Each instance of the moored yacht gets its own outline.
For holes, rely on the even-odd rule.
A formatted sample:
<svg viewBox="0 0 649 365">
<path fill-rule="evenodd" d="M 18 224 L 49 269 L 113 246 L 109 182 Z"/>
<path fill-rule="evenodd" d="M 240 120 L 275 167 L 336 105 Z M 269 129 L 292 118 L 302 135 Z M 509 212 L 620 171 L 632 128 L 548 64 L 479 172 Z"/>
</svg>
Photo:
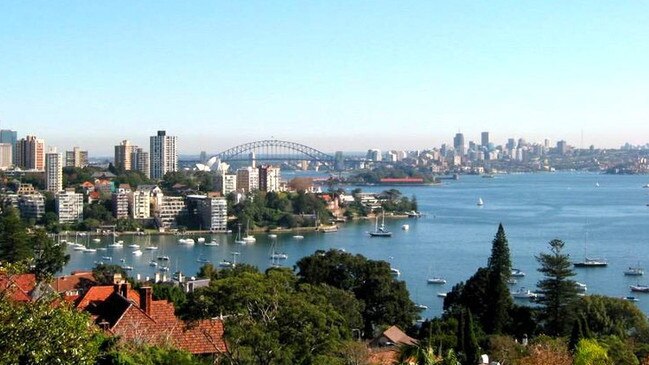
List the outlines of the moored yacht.
<svg viewBox="0 0 649 365">
<path fill-rule="evenodd" d="M 582 261 L 573 263 L 575 267 L 587 268 L 596 267 L 606 267 L 608 264 L 606 260 L 605 259 L 584 257 L 586 258 Z"/>
<path fill-rule="evenodd" d="M 644 269 L 640 267 L 629 267 L 628 269 L 624 271 L 624 275 L 627 276 L 640 276 L 644 275 Z"/>
</svg>

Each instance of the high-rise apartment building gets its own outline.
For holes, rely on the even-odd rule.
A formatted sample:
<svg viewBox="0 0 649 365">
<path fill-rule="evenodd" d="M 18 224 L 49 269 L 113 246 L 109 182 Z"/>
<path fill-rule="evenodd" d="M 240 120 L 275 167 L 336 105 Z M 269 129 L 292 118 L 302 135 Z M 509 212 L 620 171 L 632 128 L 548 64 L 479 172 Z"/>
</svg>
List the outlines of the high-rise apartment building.
<svg viewBox="0 0 649 365">
<path fill-rule="evenodd" d="M 274 192 L 279 191 L 280 185 L 280 168 L 272 166 L 261 166 L 258 168 L 259 182 L 259 190 L 269 192 Z"/>
<path fill-rule="evenodd" d="M 34 194 L 24 195 L 19 196 L 18 207 L 20 211 L 21 218 L 26 219 L 31 219 L 38 220 L 42 218 L 45 213 L 45 197 L 39 193 Z"/>
<path fill-rule="evenodd" d="M 148 219 L 151 215 L 150 207 L 151 205 L 151 195 L 150 190 L 146 189 L 139 189 L 131 194 L 131 214 L 132 218 L 137 219 Z"/>
<path fill-rule="evenodd" d="M 8 143 L 0 143 L 0 169 L 6 169 L 10 168 L 13 164 L 13 148 L 12 144 Z"/>
<path fill-rule="evenodd" d="M 10 161 L 11 164 L 15 164 L 17 162 L 15 161 L 16 155 L 17 133 L 16 131 L 3 129 L 1 130 L 0 131 L 0 143 L 6 143 L 11 145 L 11 151 L 12 161 Z"/>
<path fill-rule="evenodd" d="M 156 136 L 150 136 L 150 178 L 155 179 L 162 179 L 167 172 L 177 171 L 178 167 L 177 142 L 177 137 L 173 136 L 167 136 L 165 131 L 158 131 Z"/>
<path fill-rule="evenodd" d="M 187 210 L 191 220 L 196 220 L 199 224 L 198 229 L 223 232 L 227 230 L 227 202 L 225 197 L 216 197 L 200 195 L 188 195 L 186 202 Z"/>
<path fill-rule="evenodd" d="M 149 165 L 150 157 L 148 152 L 144 152 L 142 148 L 137 147 L 132 150 L 130 161 L 131 161 L 131 169 L 143 173 L 148 179 L 150 176 L 150 167 Z"/>
<path fill-rule="evenodd" d="M 66 155 L 65 166 L 68 167 L 77 167 L 82 168 L 88 165 L 88 151 L 83 151 L 78 147 L 73 147 L 73 151 L 66 151 Z"/>
<path fill-rule="evenodd" d="M 32 170 L 43 171 L 45 167 L 45 141 L 42 139 L 29 135 L 17 141 L 16 146 L 16 153 L 15 162 L 18 167 L 27 170 Z"/>
<path fill-rule="evenodd" d="M 119 187 L 116 192 L 112 193 L 112 202 L 113 214 L 116 219 L 123 219 L 128 218 L 129 212 L 129 199 L 131 192 L 130 188 L 127 184 Z"/>
<path fill-rule="evenodd" d="M 55 197 L 55 203 L 56 209 L 59 219 L 59 223 L 70 223 L 81 222 L 83 219 L 83 194 L 72 191 L 66 191 L 58 192 Z"/>
<path fill-rule="evenodd" d="M 226 196 L 233 192 L 237 191 L 237 174 L 233 173 L 229 173 L 221 172 L 216 175 L 215 180 L 216 190 L 222 193 L 223 196 Z"/>
<path fill-rule="evenodd" d="M 45 154 L 45 176 L 46 190 L 55 193 L 60 192 L 63 188 L 63 175 L 62 171 L 63 165 L 63 159 L 61 154 L 56 152 L 56 149 L 52 149 L 51 151 Z"/>
<path fill-rule="evenodd" d="M 490 143 L 489 132 L 485 132 L 487 131 L 481 133 L 481 146 L 484 148 L 488 148 Z"/>
<path fill-rule="evenodd" d="M 237 180 L 236 185 L 238 190 L 242 192 L 248 192 L 260 189 L 259 188 L 259 172 L 256 168 L 250 167 L 245 167 L 237 170 Z"/>
<path fill-rule="evenodd" d="M 465 144 L 464 135 L 461 133 L 457 133 L 454 138 L 454 149 L 456 153 L 456 155 L 463 156 L 464 156 L 466 152 L 465 149 Z"/>
<path fill-rule="evenodd" d="M 138 147 L 133 145 L 127 140 L 123 140 L 119 145 L 115 146 L 114 151 L 114 165 L 117 170 L 129 171 L 132 170 L 132 163 L 131 159 L 133 150 Z"/>
</svg>

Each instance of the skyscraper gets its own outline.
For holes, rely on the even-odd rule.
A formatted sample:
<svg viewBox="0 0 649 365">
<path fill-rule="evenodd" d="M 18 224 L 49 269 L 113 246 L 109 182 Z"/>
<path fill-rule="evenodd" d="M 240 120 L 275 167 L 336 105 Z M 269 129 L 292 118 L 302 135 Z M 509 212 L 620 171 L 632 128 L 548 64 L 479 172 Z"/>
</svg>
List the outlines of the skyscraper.
<svg viewBox="0 0 649 365">
<path fill-rule="evenodd" d="M 68 167 L 77 167 L 82 168 L 88 165 L 88 151 L 83 151 L 78 147 L 74 147 L 72 151 L 66 151 L 66 155 L 65 166 Z"/>
<path fill-rule="evenodd" d="M 177 137 L 173 136 L 167 136 L 165 131 L 158 131 L 156 136 L 150 136 L 150 178 L 155 179 L 162 179 L 167 172 L 177 171 L 178 165 L 177 146 Z"/>
<path fill-rule="evenodd" d="M 486 131 L 481 133 L 481 146 L 485 148 L 488 148 L 490 142 L 489 139 L 489 132 Z"/>
<path fill-rule="evenodd" d="M 148 152 L 144 152 L 142 148 L 136 147 L 132 151 L 130 161 L 131 159 L 131 169 L 143 173 L 148 179 L 150 175 L 150 169 L 149 162 L 150 158 Z"/>
<path fill-rule="evenodd" d="M 61 154 L 56 152 L 56 148 L 51 150 L 45 154 L 45 175 L 46 189 L 51 192 L 56 193 L 60 192 L 63 188 L 63 176 L 62 172 L 63 164 L 63 159 Z"/>
<path fill-rule="evenodd" d="M 13 146 L 9 143 L 0 143 L 0 169 L 6 169 L 12 166 L 13 164 L 13 156 L 12 152 Z"/>
<path fill-rule="evenodd" d="M 138 147 L 133 145 L 127 140 L 123 140 L 119 145 L 115 146 L 114 163 L 115 168 L 118 170 L 128 171 L 132 170 L 132 164 L 131 157 L 133 150 Z"/>
<path fill-rule="evenodd" d="M 45 167 L 45 143 L 43 139 L 38 139 L 37 137 L 29 135 L 17 141 L 16 146 L 16 158 L 15 156 L 16 165 L 21 168 L 27 170 L 34 170 L 43 171 Z"/>
<path fill-rule="evenodd" d="M 16 152 L 17 136 L 17 132 L 12 130 L 9 130 L 3 129 L 1 130 L 0 131 L 0 143 L 4 143 L 11 144 L 12 147 L 11 150 L 12 161 L 9 163 L 16 163 L 15 158 L 16 160 Z"/>
<path fill-rule="evenodd" d="M 457 155 L 464 156 L 465 154 L 465 148 L 464 135 L 461 133 L 457 133 L 454 138 L 454 148 L 456 152 Z"/>
</svg>

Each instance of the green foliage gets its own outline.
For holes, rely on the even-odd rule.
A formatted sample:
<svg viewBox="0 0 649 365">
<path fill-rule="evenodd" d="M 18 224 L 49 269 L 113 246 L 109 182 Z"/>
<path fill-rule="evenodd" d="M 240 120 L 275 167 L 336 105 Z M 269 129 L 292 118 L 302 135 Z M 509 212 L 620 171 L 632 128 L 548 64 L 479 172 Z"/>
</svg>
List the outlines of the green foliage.
<svg viewBox="0 0 649 365">
<path fill-rule="evenodd" d="M 107 205 L 99 202 L 94 203 L 85 205 L 84 208 L 83 215 L 86 220 L 92 219 L 96 220 L 100 222 L 107 222 L 105 223 L 113 222 L 114 220 L 112 213 L 107 207 Z"/>
<path fill-rule="evenodd" d="M 29 241 L 26 229 L 18 214 L 17 210 L 10 208 L 6 208 L 0 218 L 0 261 L 13 263 L 29 259 L 34 256 Z"/>
<path fill-rule="evenodd" d="M 153 180 L 147 179 L 143 172 L 132 170 L 130 171 L 123 171 L 118 174 L 114 180 L 117 185 L 122 184 L 128 184 L 132 189 L 136 189 L 139 185 L 153 184 Z"/>
<path fill-rule="evenodd" d="M 639 361 L 633 351 L 633 344 L 622 340 L 616 336 L 608 336 L 600 339 L 600 343 L 606 350 L 611 363 L 617 365 L 639 365 Z"/>
<path fill-rule="evenodd" d="M 568 255 L 561 253 L 564 246 L 563 241 L 556 239 L 550 242 L 551 254 L 542 253 L 536 257 L 541 266 L 538 270 L 545 276 L 545 279 L 540 280 L 538 284 L 540 291 L 543 295 L 539 300 L 541 307 L 540 316 L 544 323 L 546 333 L 550 335 L 567 335 L 571 327 L 572 323 L 571 318 L 574 318 L 574 309 L 578 299 L 575 281 L 568 279 L 576 274 L 572 270 Z"/>
<path fill-rule="evenodd" d="M 113 280 L 116 273 L 121 275 L 125 280 L 127 277 L 127 273 L 121 266 L 113 264 L 108 264 L 100 263 L 95 266 L 92 271 L 98 285 L 109 285 L 113 284 Z"/>
<path fill-rule="evenodd" d="M 363 311 L 364 331 L 366 336 L 372 336 L 374 329 L 381 325 L 396 325 L 406 329 L 417 318 L 418 310 L 410 299 L 408 291 L 404 282 L 396 280 L 391 274 L 389 263 L 382 261 L 369 260 L 361 255 L 353 255 L 335 250 L 330 250 L 326 252 L 318 251 L 313 255 L 302 258 L 296 265 L 301 282 L 312 284 L 325 284 L 354 293 L 355 297 L 363 303 Z"/>
<path fill-rule="evenodd" d="M 348 182 L 357 183 L 368 183 L 375 184 L 379 183 L 381 178 L 423 178 L 426 183 L 434 182 L 435 180 L 432 174 L 424 168 L 420 168 L 404 165 L 398 165 L 389 167 L 383 166 L 375 168 L 370 171 L 363 171 L 347 179 Z"/>
<path fill-rule="evenodd" d="M 488 343 L 490 358 L 493 361 L 497 361 L 503 364 L 517 364 L 522 357 L 526 354 L 526 348 L 522 345 L 509 336 L 497 335 L 489 336 Z"/>
<path fill-rule="evenodd" d="M 433 318 L 425 321 L 421 326 L 418 332 L 417 337 L 422 343 L 426 343 L 442 351 L 449 349 L 456 348 L 457 344 L 457 337 L 458 321 L 456 317 L 452 316 L 444 316 L 440 318 Z"/>
<path fill-rule="evenodd" d="M 51 238 L 47 236 L 46 232 L 41 229 L 37 229 L 31 237 L 34 253 L 34 266 L 33 271 L 38 281 L 49 278 L 58 272 L 60 272 L 70 259 L 70 255 L 66 254 L 65 247 L 59 243 L 55 243 Z"/>
<path fill-rule="evenodd" d="M 432 365 L 438 364 L 434 349 L 431 347 L 425 346 L 418 344 L 413 344 L 411 345 L 401 345 L 398 350 L 397 362 L 400 364 Z"/>
<path fill-rule="evenodd" d="M 649 331 L 649 323 L 646 317 L 634 303 L 622 299 L 596 295 L 589 295 L 579 299 L 576 309 L 575 317 L 585 321 L 582 326 L 582 331 L 586 330 L 601 336 L 616 336 L 623 339 L 629 336 L 640 336 L 646 338 Z"/>
<path fill-rule="evenodd" d="M 477 363 L 480 350 L 475 333 L 475 328 L 472 315 L 470 310 L 463 310 L 459 316 L 457 337 L 458 349 L 463 359 L 463 363 L 470 365 Z"/>
<path fill-rule="evenodd" d="M 581 339 L 579 342 L 575 350 L 574 359 L 574 365 L 606 365 L 613 364 L 609 358 L 606 351 L 596 340 L 590 339 Z"/>
<path fill-rule="evenodd" d="M 417 211 L 417 205 L 415 199 L 414 204 L 407 197 L 403 197 L 400 191 L 396 189 L 390 189 L 385 191 L 384 191 L 378 195 L 380 199 L 384 199 L 381 205 L 383 210 L 389 212 L 408 212 L 413 210 Z"/>
<path fill-rule="evenodd" d="M 77 186 L 81 184 L 86 181 L 91 181 L 93 173 L 99 170 L 91 167 L 77 168 L 79 167 L 63 167 L 63 185 L 67 187 L 72 186 Z"/>
<path fill-rule="evenodd" d="M 194 356 L 189 352 L 166 346 L 156 346 L 128 344 L 120 344 L 108 352 L 100 363 L 100 365 L 207 365 L 213 363 L 207 359 Z"/>
<path fill-rule="evenodd" d="M 120 232 L 124 232 L 125 231 L 129 232 L 133 232 L 141 230 L 143 228 L 141 224 L 136 220 L 132 218 L 121 218 L 123 219 L 118 219 L 116 222 L 116 230 Z"/>
<path fill-rule="evenodd" d="M 90 319 L 88 315 L 64 305 L 54 305 L 50 302 L 44 301 L 25 303 L 17 303 L 0 299 L 0 364 L 94 364 L 99 351 L 100 337 L 96 328 L 89 325 Z"/>
<path fill-rule="evenodd" d="M 180 308 L 186 303 L 187 299 L 187 294 L 179 286 L 169 283 L 156 283 L 152 285 L 152 292 L 154 300 L 167 300 L 173 303 L 175 308 Z"/>
</svg>

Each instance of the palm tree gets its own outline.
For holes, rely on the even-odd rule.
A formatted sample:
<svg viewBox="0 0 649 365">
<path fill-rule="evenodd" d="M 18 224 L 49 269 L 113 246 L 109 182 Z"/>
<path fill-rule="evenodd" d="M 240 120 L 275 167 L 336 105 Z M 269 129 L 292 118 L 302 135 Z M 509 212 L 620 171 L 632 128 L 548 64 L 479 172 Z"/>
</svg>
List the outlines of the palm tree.
<svg viewBox="0 0 649 365">
<path fill-rule="evenodd" d="M 409 365 L 435 365 L 439 364 L 439 359 L 436 355 L 432 347 L 428 346 L 425 347 L 418 344 L 414 344 L 408 345 L 404 344 L 399 347 L 399 353 L 397 358 L 398 364 Z"/>
</svg>

